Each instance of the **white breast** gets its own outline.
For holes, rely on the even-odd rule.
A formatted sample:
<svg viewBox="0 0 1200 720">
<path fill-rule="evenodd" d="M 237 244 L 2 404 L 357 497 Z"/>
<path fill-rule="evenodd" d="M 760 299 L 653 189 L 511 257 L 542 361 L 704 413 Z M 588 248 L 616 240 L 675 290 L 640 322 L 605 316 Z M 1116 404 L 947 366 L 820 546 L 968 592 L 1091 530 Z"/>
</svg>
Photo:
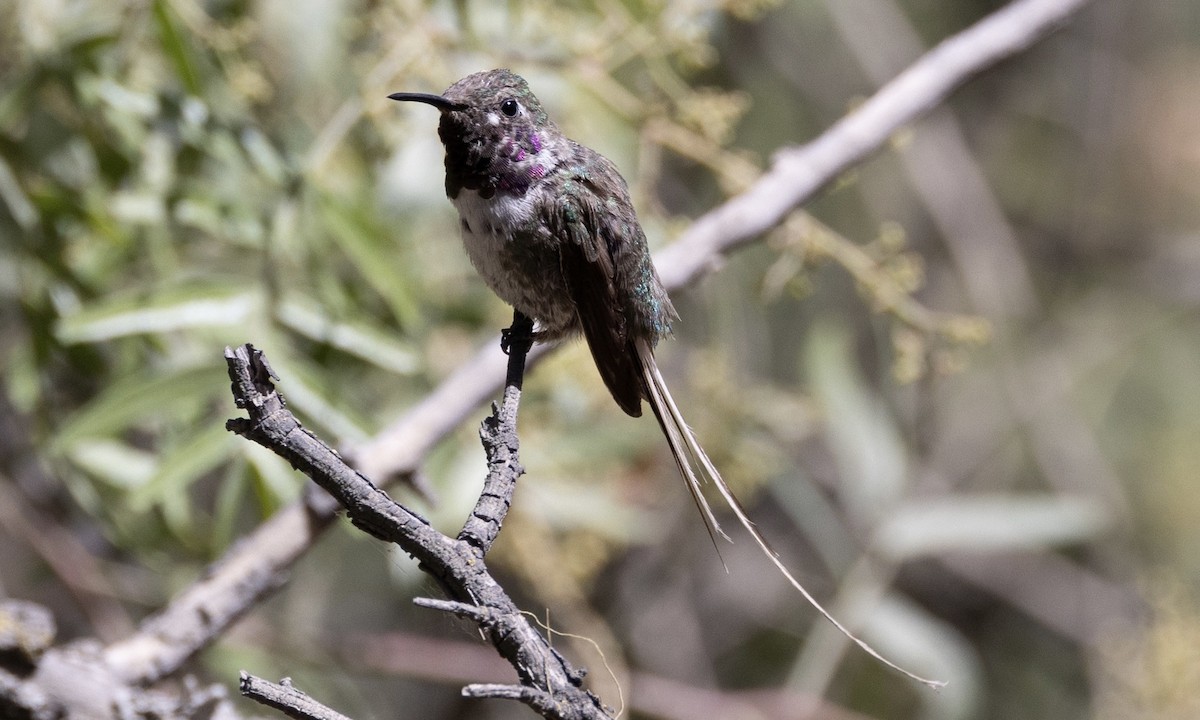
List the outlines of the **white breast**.
<svg viewBox="0 0 1200 720">
<path fill-rule="evenodd" d="M 469 225 L 469 233 L 473 235 L 489 235 L 523 225 L 531 216 L 533 210 L 531 192 L 520 197 L 501 192 L 486 200 L 481 198 L 476 190 L 462 189 L 456 198 L 452 201 L 460 216 Z M 464 235 L 468 233 L 468 228 L 464 226 Z"/>
<path fill-rule="evenodd" d="M 514 232 L 519 228 L 527 227 L 533 215 L 533 198 L 539 191 L 534 190 L 520 197 L 499 193 L 489 199 L 481 199 L 477 191 L 463 189 L 452 202 L 460 215 L 461 234 L 466 252 L 473 265 L 493 291 L 510 305 L 523 305 L 524 289 L 519 286 L 511 264 L 512 242 L 520 242 L 514 238 Z"/>
</svg>

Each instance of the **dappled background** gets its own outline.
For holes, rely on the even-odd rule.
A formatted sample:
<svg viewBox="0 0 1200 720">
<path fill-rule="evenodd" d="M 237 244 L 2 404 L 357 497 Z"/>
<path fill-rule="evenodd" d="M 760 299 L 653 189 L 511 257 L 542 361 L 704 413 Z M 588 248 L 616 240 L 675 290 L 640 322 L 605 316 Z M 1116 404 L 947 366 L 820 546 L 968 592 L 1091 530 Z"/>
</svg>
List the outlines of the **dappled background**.
<svg viewBox="0 0 1200 720">
<path fill-rule="evenodd" d="M 976 79 L 768 237 L 674 298 L 682 319 L 658 357 L 686 417 L 787 563 L 874 645 L 918 672 L 952 682 L 938 695 L 911 684 L 849 646 L 782 581 L 742 534 L 715 553 L 651 419 L 629 420 L 611 401 L 581 344 L 569 345 L 530 374 L 522 409 L 522 458 L 528 472 L 490 563 L 522 607 L 538 617 L 606 701 L 640 717 L 796 717 L 803 700 L 823 698 L 823 718 L 1192 718 L 1200 714 L 1200 313 L 1200 14 L 1192 3 L 1097 1 L 1062 32 Z M 754 181 L 778 148 L 811 140 L 929 47 L 1002 4 L 937 0 L 760 0 L 564 3 L 7 0 L 0 18 L 0 593 L 51 606 L 65 638 L 120 639 L 273 510 L 298 497 L 306 481 L 275 457 L 223 430 L 232 408 L 221 348 L 248 340 L 267 352 L 291 407 L 326 440 L 350 449 L 367 441 L 509 324 L 510 312 L 477 279 L 459 245 L 454 211 L 443 195 L 436 111 L 387 101 L 394 90 L 438 92 L 467 72 L 506 65 L 525 75 L 566 133 L 612 157 L 628 179 L 652 246 L 664 247 L 694 218 Z M 529 718 L 524 706 L 459 699 L 459 684 L 512 677 L 467 626 L 410 605 L 412 596 L 437 592 L 411 562 L 341 522 L 295 567 L 288 584 L 195 661 L 196 674 L 234 686 L 237 669 L 292 678 L 307 691 L 355 718 Z M 462 524 L 485 469 L 472 421 L 437 449 L 416 481 L 392 490 L 449 533 Z"/>
</svg>

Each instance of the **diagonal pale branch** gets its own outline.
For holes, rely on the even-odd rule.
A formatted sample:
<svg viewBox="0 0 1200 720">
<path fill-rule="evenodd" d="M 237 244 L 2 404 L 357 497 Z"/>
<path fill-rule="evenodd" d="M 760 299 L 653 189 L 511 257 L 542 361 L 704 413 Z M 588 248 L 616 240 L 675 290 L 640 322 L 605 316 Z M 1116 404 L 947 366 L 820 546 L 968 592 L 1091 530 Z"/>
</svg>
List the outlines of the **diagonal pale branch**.
<svg viewBox="0 0 1200 720">
<path fill-rule="evenodd" d="M 710 270 L 720 257 L 775 227 L 792 211 L 849 168 L 861 162 L 884 146 L 896 131 L 933 109 L 970 77 L 1023 50 L 1058 27 L 1091 0 L 1016 0 L 965 30 L 938 44 L 856 109 L 807 145 L 782 149 L 775 155 L 772 168 L 748 189 L 696 220 L 674 244 L 664 250 L 655 260 L 662 279 L 670 290 L 685 285 Z"/>
<path fill-rule="evenodd" d="M 935 107 L 969 77 L 1019 52 L 1056 29 L 1090 0 L 1016 0 L 931 50 L 854 111 L 807 145 L 783 149 L 776 155 L 771 169 L 748 189 L 701 217 L 673 244 L 655 257 L 660 276 L 669 290 L 677 290 L 713 269 L 726 254 L 760 237 L 845 170 L 880 149 L 897 130 Z M 321 535 L 335 507 L 323 497 L 287 505 L 235 547 L 198 582 L 181 593 L 163 611 L 145 622 L 133 636 L 108 648 L 107 657 L 129 680 L 150 681 L 172 672 L 278 584 L 280 575 Z M 380 480 L 415 473 L 433 447 L 499 391 L 505 374 L 505 359 L 489 345 L 467 361 L 421 402 L 370 441 L 348 451 L 347 455 L 364 474 Z M 554 348 L 540 344 L 528 354 L 531 365 Z M 238 593 L 217 593 L 217 586 L 240 589 Z"/>
</svg>

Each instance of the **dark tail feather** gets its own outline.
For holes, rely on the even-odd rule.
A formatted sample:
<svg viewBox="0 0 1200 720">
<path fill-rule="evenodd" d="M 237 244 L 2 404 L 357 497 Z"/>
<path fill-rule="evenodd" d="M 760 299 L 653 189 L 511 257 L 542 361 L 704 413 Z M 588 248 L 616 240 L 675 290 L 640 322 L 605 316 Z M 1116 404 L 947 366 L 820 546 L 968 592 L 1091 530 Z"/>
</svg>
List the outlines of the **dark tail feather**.
<svg viewBox="0 0 1200 720">
<path fill-rule="evenodd" d="M 673 415 L 668 411 L 676 407 L 662 379 L 652 354 L 639 347 L 648 402 L 667 440 L 677 466 L 691 496 L 701 514 L 710 537 L 720 555 L 720 550 L 716 542 L 717 536 L 732 543 L 731 539 L 722 529 L 701 489 L 702 480 L 693 469 L 693 459 L 688 447 L 695 445 L 704 458 L 704 462 L 708 462 L 687 425 L 682 422 L 677 412 Z"/>
<path fill-rule="evenodd" d="M 679 411 L 660 373 L 649 345 L 639 340 L 637 347 L 648 401 L 665 435 L 676 463 L 715 543 L 716 536 L 731 540 L 721 528 L 701 489 L 701 482 L 706 479 L 711 481 L 727 504 L 767 558 L 789 582 L 816 610 L 848 638 L 870 655 L 889 667 L 911 678 L 936 689 L 944 686 L 944 682 L 923 678 L 901 667 L 884 657 L 865 642 L 852 633 L 818 602 L 788 570 L 750 519 L 701 446 Z"/>
</svg>

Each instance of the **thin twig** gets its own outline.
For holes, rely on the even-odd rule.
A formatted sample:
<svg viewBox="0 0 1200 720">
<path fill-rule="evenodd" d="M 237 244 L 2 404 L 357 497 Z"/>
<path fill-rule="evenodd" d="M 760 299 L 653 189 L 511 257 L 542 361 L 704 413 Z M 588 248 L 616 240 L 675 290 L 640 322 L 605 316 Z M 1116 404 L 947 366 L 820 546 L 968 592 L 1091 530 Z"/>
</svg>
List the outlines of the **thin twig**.
<svg viewBox="0 0 1200 720">
<path fill-rule="evenodd" d="M 479 699 L 488 698 L 510 699 L 522 702 L 530 706 L 544 716 L 557 715 L 559 710 L 559 702 L 554 694 L 521 685 L 489 684 L 474 684 L 463 687 L 462 696 Z M 562 714 L 563 719 L 579 717 L 573 713 L 569 712 Z"/>
<path fill-rule="evenodd" d="M 240 692 L 244 696 L 266 706 L 276 709 L 297 720 L 350 720 L 349 718 L 320 703 L 294 687 L 289 679 L 285 679 L 279 683 L 272 683 L 261 678 L 242 672 L 240 676 Z"/>
<path fill-rule="evenodd" d="M 441 611 L 471 620 L 481 625 L 492 622 L 493 616 L 488 608 L 461 602 L 431 598 L 414 598 L 413 603 L 417 606 Z"/>
<path fill-rule="evenodd" d="M 491 416 L 482 423 L 480 434 L 487 458 L 489 470 L 480 497 L 458 537 L 475 548 L 481 558 L 487 553 L 498 534 L 512 502 L 517 480 L 525 472 L 518 458 L 519 440 L 517 432 L 517 415 L 523 383 L 526 357 L 532 346 L 533 320 L 515 310 L 512 325 L 505 333 L 502 345 L 509 357 L 503 400 L 499 407 L 493 406 Z"/>
</svg>

